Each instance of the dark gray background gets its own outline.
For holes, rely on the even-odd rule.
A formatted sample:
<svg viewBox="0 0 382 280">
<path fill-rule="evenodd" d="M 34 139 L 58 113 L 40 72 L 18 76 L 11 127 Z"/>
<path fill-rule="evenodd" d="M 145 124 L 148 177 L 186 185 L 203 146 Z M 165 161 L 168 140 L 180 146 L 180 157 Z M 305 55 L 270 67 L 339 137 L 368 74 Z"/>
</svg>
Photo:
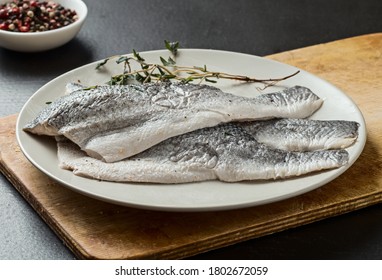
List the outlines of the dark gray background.
<svg viewBox="0 0 382 280">
<path fill-rule="evenodd" d="M 64 46 L 54 50 L 35 54 L 26 54 L 0 49 L 0 117 L 19 112 L 22 106 L 35 91 L 53 78 L 81 65 L 116 54 L 129 53 L 133 48 L 139 51 L 163 49 L 163 40 L 180 41 L 183 48 L 209 48 L 247 53 L 261 56 L 349 37 L 382 31 L 382 1 L 378 0 L 347 1 L 259 0 L 190 0 L 186 1 L 174 0 L 112 0 L 104 1 L 86 0 L 89 10 L 89 16 L 82 30 L 74 40 Z M 252 240 L 196 256 L 195 259 L 382 259 L 382 205 L 376 205 L 355 212 L 257 239 Z M 0 177 L 0 259 L 74 259 L 73 255 L 1 174 Z"/>
</svg>

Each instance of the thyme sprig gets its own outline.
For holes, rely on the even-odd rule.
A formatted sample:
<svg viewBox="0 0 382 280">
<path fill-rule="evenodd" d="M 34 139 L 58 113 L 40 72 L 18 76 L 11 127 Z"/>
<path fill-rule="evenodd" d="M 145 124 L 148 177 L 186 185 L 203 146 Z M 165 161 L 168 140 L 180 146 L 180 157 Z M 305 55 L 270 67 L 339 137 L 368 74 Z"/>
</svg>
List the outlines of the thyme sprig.
<svg viewBox="0 0 382 280">
<path fill-rule="evenodd" d="M 291 74 L 280 78 L 259 79 L 259 78 L 221 72 L 210 71 L 205 64 L 202 67 L 198 66 L 181 66 L 176 64 L 176 57 L 178 53 L 179 42 L 170 42 L 165 39 L 165 45 L 172 55 L 167 58 L 160 57 L 161 64 L 151 63 L 147 63 L 143 57 L 134 49 L 131 56 L 120 56 L 116 61 L 117 64 L 123 64 L 123 73 L 111 77 L 110 81 L 106 82 L 110 85 L 124 85 L 137 82 L 142 83 L 157 81 L 166 81 L 175 80 L 183 82 L 199 81 L 200 83 L 205 82 L 216 83 L 218 79 L 226 79 L 246 82 L 261 83 L 266 87 L 274 85 L 279 82 L 290 78 L 298 74 L 300 71 Z M 96 69 L 100 69 L 112 58 L 108 58 L 97 64 Z M 133 68 L 132 63 L 136 64 L 138 68 Z"/>
</svg>

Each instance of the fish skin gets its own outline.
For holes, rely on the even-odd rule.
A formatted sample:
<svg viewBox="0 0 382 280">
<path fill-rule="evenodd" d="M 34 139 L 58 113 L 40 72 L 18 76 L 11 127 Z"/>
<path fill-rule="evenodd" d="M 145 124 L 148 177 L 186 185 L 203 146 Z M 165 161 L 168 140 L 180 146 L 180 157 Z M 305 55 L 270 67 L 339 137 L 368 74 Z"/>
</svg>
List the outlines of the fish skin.
<svg viewBox="0 0 382 280">
<path fill-rule="evenodd" d="M 75 175 L 108 181 L 164 183 L 170 184 L 212 180 L 218 180 L 228 182 L 234 182 L 248 180 L 266 180 L 293 177 L 321 170 L 335 168 L 345 165 L 348 161 L 348 154 L 346 150 L 330 150 L 299 152 L 293 152 L 270 148 L 269 146 L 259 143 L 243 128 L 233 123 L 229 123 L 210 128 L 205 128 L 185 134 L 170 138 L 143 152 L 130 158 L 114 163 L 107 163 L 90 157 L 69 141 L 58 141 L 58 156 L 61 168 L 72 170 Z"/>
<path fill-rule="evenodd" d="M 254 137 L 259 142 L 268 145 L 269 147 L 291 151 L 311 151 L 316 150 L 339 149 L 347 148 L 353 144 L 358 137 L 358 133 L 359 123 L 353 121 L 339 120 L 322 120 L 300 119 L 273 119 L 271 120 L 237 123 Z"/>
<path fill-rule="evenodd" d="M 150 83 L 141 85 L 117 86 L 100 86 L 96 88 L 87 90 L 76 90 L 72 93 L 58 99 L 43 109 L 37 117 L 24 127 L 24 131 L 52 136 L 63 135 L 75 143 L 90 156 L 109 162 L 114 162 L 137 154 L 171 137 L 205 127 L 211 127 L 225 122 L 247 120 L 290 117 L 295 118 L 304 118 L 313 114 L 321 105 L 324 101 L 307 88 L 297 86 L 278 92 L 259 95 L 253 98 L 246 98 L 223 92 L 219 89 L 208 85 L 161 83 Z"/>
</svg>

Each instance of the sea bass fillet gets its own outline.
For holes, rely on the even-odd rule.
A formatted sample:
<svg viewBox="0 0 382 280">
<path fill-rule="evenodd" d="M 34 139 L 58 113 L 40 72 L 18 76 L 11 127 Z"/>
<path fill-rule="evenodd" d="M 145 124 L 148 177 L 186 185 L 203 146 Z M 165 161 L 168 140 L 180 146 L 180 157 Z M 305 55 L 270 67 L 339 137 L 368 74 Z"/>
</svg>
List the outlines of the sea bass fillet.
<svg viewBox="0 0 382 280">
<path fill-rule="evenodd" d="M 90 156 L 108 162 L 114 162 L 137 154 L 171 137 L 206 127 L 211 127 L 221 123 L 233 121 L 278 118 L 304 118 L 309 116 L 319 108 L 323 101 L 308 88 L 297 86 L 273 93 L 259 95 L 253 98 L 246 98 L 223 92 L 219 89 L 208 85 L 203 85 L 176 83 L 151 83 L 140 85 L 118 86 L 99 86 L 93 89 L 76 91 L 60 98 L 42 110 L 37 117 L 24 127 L 25 131 L 52 136 L 63 135 L 75 143 Z"/>
<path fill-rule="evenodd" d="M 353 121 L 337 120 L 321 120 L 299 119 L 272 119 L 272 120 L 249 122 L 237 123 L 254 137 L 259 142 L 267 145 L 271 147 L 291 151 L 307 151 L 333 149 L 342 149 L 348 147 L 354 143 L 358 136 L 359 123 Z"/>
<path fill-rule="evenodd" d="M 272 148 L 256 141 L 255 137 L 240 124 L 229 123 L 210 128 L 205 128 L 168 139 L 153 147 L 133 157 L 114 163 L 108 163 L 89 157 L 74 144 L 66 139 L 58 141 L 58 156 L 61 168 L 72 170 L 76 175 L 109 181 L 130 182 L 175 183 L 182 183 L 217 179 L 222 181 L 231 182 L 249 180 L 287 178 L 325 169 L 337 168 L 346 164 L 348 160 L 348 154 L 346 150 L 327 150 L 300 152 L 293 152 Z M 301 150 L 310 149 L 310 145 L 304 146 L 307 141 L 298 146 Z M 258 130 L 267 131 L 269 127 L 264 126 Z M 318 125 L 314 121 L 311 125 Z M 295 141 L 300 141 L 296 136 Z M 250 124 L 246 124 L 247 129 Z"/>
</svg>

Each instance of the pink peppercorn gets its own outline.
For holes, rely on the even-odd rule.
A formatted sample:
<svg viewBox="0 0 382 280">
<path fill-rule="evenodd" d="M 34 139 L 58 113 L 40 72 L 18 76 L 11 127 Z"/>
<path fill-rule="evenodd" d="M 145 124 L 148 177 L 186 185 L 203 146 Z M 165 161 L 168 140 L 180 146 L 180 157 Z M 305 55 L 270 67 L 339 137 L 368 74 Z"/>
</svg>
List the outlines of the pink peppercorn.
<svg viewBox="0 0 382 280">
<path fill-rule="evenodd" d="M 47 2 L 47 1 L 40 2 L 35 0 L 13 0 L 0 6 L 0 29 L 3 30 L 15 32 L 38 32 L 56 29 L 72 23 L 78 19 L 78 17 L 75 11 L 65 8 L 61 5 L 52 1 Z"/>
</svg>

